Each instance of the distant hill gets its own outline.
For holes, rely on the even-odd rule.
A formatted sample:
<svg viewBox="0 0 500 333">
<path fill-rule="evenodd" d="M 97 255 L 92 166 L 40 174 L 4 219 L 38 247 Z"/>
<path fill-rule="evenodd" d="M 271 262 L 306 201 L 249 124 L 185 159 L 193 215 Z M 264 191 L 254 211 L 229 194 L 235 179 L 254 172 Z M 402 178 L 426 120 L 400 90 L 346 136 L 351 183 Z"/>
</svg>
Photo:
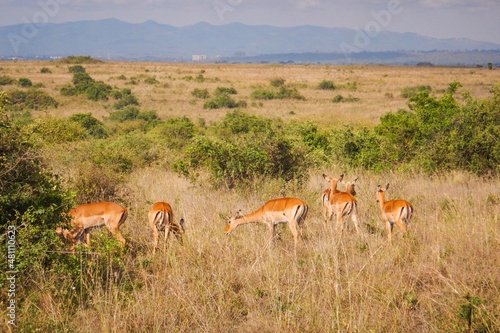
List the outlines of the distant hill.
<svg viewBox="0 0 500 333">
<path fill-rule="evenodd" d="M 234 58 L 241 59 L 258 57 L 265 54 L 271 55 L 282 54 L 340 54 L 345 61 L 357 57 L 345 57 L 346 52 L 366 53 L 377 52 L 413 52 L 444 51 L 450 52 L 474 50 L 500 50 L 500 45 L 466 39 L 442 39 L 432 38 L 412 33 L 381 32 L 370 38 L 358 30 L 341 28 L 329 28 L 314 26 L 279 27 L 233 23 L 224 25 L 212 25 L 205 22 L 183 27 L 176 27 L 149 21 L 139 24 L 133 24 L 114 19 L 72 22 L 39 26 L 31 25 L 14 25 L 0 27 L 0 58 L 15 57 L 25 58 L 44 57 L 58 57 L 72 55 L 88 55 L 98 58 L 122 60 L 157 60 L 190 61 L 193 55 L 200 55 L 199 59 L 206 60 Z"/>
</svg>

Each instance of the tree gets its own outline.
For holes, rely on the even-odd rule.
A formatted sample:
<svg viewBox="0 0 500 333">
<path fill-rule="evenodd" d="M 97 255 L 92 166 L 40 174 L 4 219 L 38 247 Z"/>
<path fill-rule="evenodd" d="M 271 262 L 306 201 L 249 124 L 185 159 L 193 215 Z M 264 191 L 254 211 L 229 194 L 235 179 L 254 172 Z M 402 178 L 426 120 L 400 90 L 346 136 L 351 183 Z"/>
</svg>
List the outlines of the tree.
<svg viewBox="0 0 500 333">
<path fill-rule="evenodd" d="M 9 254 L 11 251 L 14 257 L 8 259 L 8 266 L 4 263 L 8 256 L 0 256 L 1 267 L 7 267 L 11 269 L 0 271 L 0 284 L 5 283 L 5 276 L 8 270 L 16 271 L 26 277 L 30 276 L 30 273 L 40 267 L 50 267 L 54 260 L 56 255 L 47 251 L 47 249 L 54 248 L 60 243 L 54 235 L 54 228 L 64 220 L 63 214 L 68 209 L 70 201 L 70 195 L 64 191 L 58 178 L 45 169 L 39 153 L 28 138 L 24 137 L 21 130 L 11 122 L 3 108 L 7 103 L 7 96 L 4 92 L 0 92 L 0 237 L 9 237 Z"/>
</svg>

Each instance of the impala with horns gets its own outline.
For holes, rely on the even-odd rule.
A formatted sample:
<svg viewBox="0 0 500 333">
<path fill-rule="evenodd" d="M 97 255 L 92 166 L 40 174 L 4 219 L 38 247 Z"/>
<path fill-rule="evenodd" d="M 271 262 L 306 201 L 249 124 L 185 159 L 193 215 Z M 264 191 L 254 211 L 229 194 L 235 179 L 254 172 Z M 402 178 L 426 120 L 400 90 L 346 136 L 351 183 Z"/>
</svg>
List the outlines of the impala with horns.
<svg viewBox="0 0 500 333">
<path fill-rule="evenodd" d="M 324 226 L 326 227 L 328 222 L 332 220 L 334 214 L 336 217 L 337 226 L 342 232 L 343 228 L 343 218 L 350 215 L 356 230 L 357 234 L 359 233 L 357 210 L 357 199 L 353 196 L 356 194 L 355 189 L 355 184 L 357 178 L 353 181 L 347 183 L 347 192 L 342 192 L 337 189 L 337 184 L 343 180 L 344 175 L 342 173 L 337 179 L 323 174 L 323 178 L 330 183 L 330 187 L 322 192 L 322 202 L 323 208 Z"/>
<path fill-rule="evenodd" d="M 70 210 L 68 214 L 71 218 L 70 224 L 74 227 L 70 230 L 59 227 L 56 228 L 56 233 L 65 240 L 72 244 L 70 250 L 73 251 L 76 243 L 84 243 L 83 239 L 85 238 L 85 243 L 88 247 L 90 243 L 90 229 L 105 226 L 115 237 L 120 243 L 123 248 L 126 242 L 119 230 L 120 226 L 124 223 L 127 218 L 128 214 L 127 210 L 123 207 L 113 202 L 99 202 L 97 203 L 84 204 Z"/>
<path fill-rule="evenodd" d="M 270 200 L 257 210 L 252 213 L 244 215 L 241 214 L 241 210 L 228 220 L 225 230 L 225 234 L 228 235 L 237 227 L 243 224 L 260 222 L 266 224 L 269 228 L 271 239 L 274 239 L 276 235 L 276 226 L 280 223 L 287 223 L 294 239 L 294 247 L 296 251 L 298 240 L 298 228 L 302 227 L 308 211 L 308 206 L 305 201 L 298 198 L 279 198 Z"/>
<path fill-rule="evenodd" d="M 158 246 L 158 240 L 160 232 L 164 233 L 164 251 L 166 248 L 167 242 L 171 231 L 182 245 L 182 234 L 184 231 L 184 219 L 180 219 L 179 223 L 175 222 L 172 208 L 169 203 L 163 202 L 156 202 L 149 211 L 148 214 L 149 225 L 153 231 L 154 239 L 154 243 L 153 254 L 155 253 Z"/>
<path fill-rule="evenodd" d="M 388 240 L 391 241 L 391 236 L 394 223 L 405 233 L 407 232 L 407 226 L 410 222 L 414 209 L 412 205 L 407 201 L 402 199 L 386 201 L 385 198 L 385 192 L 389 187 L 389 182 L 383 190 L 380 185 L 378 185 L 376 195 L 376 199 L 380 206 L 382 216 L 386 223 L 388 234 Z"/>
</svg>

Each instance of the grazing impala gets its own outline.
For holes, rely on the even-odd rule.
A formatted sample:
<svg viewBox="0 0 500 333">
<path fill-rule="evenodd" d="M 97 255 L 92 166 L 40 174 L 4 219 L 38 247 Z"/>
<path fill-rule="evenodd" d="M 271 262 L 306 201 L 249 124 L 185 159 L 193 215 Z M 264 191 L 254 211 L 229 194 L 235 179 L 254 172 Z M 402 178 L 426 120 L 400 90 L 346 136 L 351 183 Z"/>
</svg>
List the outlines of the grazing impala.
<svg viewBox="0 0 500 333">
<path fill-rule="evenodd" d="M 232 217 L 228 221 L 225 230 L 225 234 L 229 235 L 234 229 L 240 225 L 248 223 L 257 223 L 255 222 L 265 223 L 269 228 L 271 239 L 274 239 L 276 234 L 275 229 L 277 224 L 282 223 L 288 223 L 289 228 L 294 238 L 294 245 L 296 251 L 298 240 L 298 234 L 297 227 L 301 227 L 306 217 L 308 210 L 308 205 L 302 200 L 298 198 L 280 198 L 270 200 L 267 202 L 260 208 L 254 212 L 246 215 L 241 215 L 241 211 L 239 211 Z"/>
<path fill-rule="evenodd" d="M 389 188 L 389 184 L 387 184 L 385 190 L 378 185 L 376 195 L 376 199 L 380 206 L 381 211 L 383 219 L 385 220 L 388 232 L 388 240 L 391 241 L 391 236 L 394 223 L 405 233 L 408 231 L 406 225 L 409 224 L 414 210 L 413 206 L 409 202 L 405 200 L 395 200 L 385 201 L 385 191 Z"/>
<path fill-rule="evenodd" d="M 149 225 L 153 231 L 154 237 L 154 243 L 153 254 L 155 253 L 158 245 L 159 232 L 164 232 L 164 251 L 166 248 L 166 246 L 170 232 L 173 232 L 176 237 L 181 244 L 182 242 L 182 232 L 184 232 L 184 221 L 185 220 L 181 219 L 178 225 L 174 220 L 173 211 L 169 203 L 163 202 L 156 202 L 150 210 L 148 214 Z"/>
<path fill-rule="evenodd" d="M 327 226 L 327 222 L 332 220 L 334 214 L 336 215 L 337 225 L 341 232 L 343 229 L 343 220 L 345 216 L 350 216 L 354 224 L 357 233 L 359 234 L 357 211 L 357 199 L 353 196 L 355 193 L 355 183 L 357 179 L 352 182 L 347 182 L 347 192 L 342 192 L 337 189 L 337 183 L 343 179 L 344 175 L 342 174 L 337 178 L 333 178 L 323 174 L 323 178 L 329 182 L 331 187 L 323 191 L 322 197 L 324 224 L 325 228 Z"/>
<path fill-rule="evenodd" d="M 105 226 L 118 240 L 121 244 L 121 246 L 124 246 L 126 242 L 119 230 L 120 226 L 124 223 L 128 215 L 127 211 L 124 207 L 112 202 L 99 202 L 97 203 L 84 204 L 70 210 L 69 214 L 71 218 L 71 225 L 74 227 L 70 230 L 61 228 L 61 227 L 56 228 L 56 233 L 66 240 L 73 244 L 70 249 L 72 252 L 76 243 L 83 243 L 84 236 L 86 245 L 90 245 L 90 236 L 89 232 L 93 228 Z"/>
</svg>

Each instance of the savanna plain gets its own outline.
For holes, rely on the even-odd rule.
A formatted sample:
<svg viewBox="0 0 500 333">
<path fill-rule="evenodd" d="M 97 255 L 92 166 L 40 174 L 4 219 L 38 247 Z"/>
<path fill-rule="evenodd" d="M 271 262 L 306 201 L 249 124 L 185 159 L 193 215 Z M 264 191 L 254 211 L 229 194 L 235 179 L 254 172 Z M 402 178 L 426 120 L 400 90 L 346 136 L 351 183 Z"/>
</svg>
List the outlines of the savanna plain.
<svg viewBox="0 0 500 333">
<path fill-rule="evenodd" d="M 14 91 L 40 90 L 57 101 L 56 105 L 31 109 L 14 109 L 6 114 L 32 140 L 45 171 L 57 176 L 72 205 L 101 201 L 115 201 L 128 209 L 128 218 L 120 229 L 128 244 L 122 249 L 104 227 L 91 232 L 91 247 L 77 246 L 74 253 L 66 252 L 67 245 L 55 236 L 55 226 L 69 224 L 63 220 L 52 222 L 31 256 L 31 266 L 16 277 L 16 327 L 8 323 L 8 284 L 3 284 L 0 299 L 4 316 L 0 325 L 3 332 L 425 332 L 500 332 L 500 180 L 495 172 L 479 174 L 452 168 L 428 171 L 406 164 L 372 169 L 320 149 L 323 137 L 338 146 L 342 136 L 328 137 L 331 132 L 352 134 L 375 129 L 385 114 L 409 109 L 408 88 L 429 87 L 432 96 L 441 97 L 453 82 L 461 82 L 454 98 L 462 106 L 469 98 L 489 99 L 500 80 L 499 69 L 446 67 L 294 65 L 116 62 L 0 61 L 0 77 L 13 79 L 0 86 L 0 91 Z M 302 198 L 310 206 L 295 253 L 292 235 L 285 224 L 278 227 L 280 239 L 271 241 L 265 224 L 244 224 L 227 236 L 223 233 L 227 219 L 239 209 L 248 214 L 263 205 L 267 200 L 286 196 Z M 323 227 L 321 193 L 328 185 L 321 175 L 357 179 L 356 187 L 360 230 L 359 236 L 348 218 L 341 233 L 332 221 Z M 152 234 L 146 213 L 157 200 L 171 203 L 175 220 L 186 220 L 182 244 L 172 237 L 152 255 Z M 387 230 L 375 198 L 377 186 L 390 184 L 386 199 L 406 199 L 416 210 L 405 235 L 395 226 L 391 243 L 387 239 Z M 283 146 L 272 146 L 274 140 L 301 147 L 298 153 L 283 154 L 280 173 L 243 164 L 265 159 L 256 148 L 240 157 L 238 150 L 257 142 L 283 152 Z M 118 96 L 93 97 L 75 92 L 77 71 L 82 71 L 121 95 L 133 95 L 133 108 L 115 108 Z M 67 119 L 84 114 L 98 123 L 103 135 L 90 134 Z M 218 147 L 227 147 L 236 127 L 257 127 L 255 136 L 234 137 L 239 144 L 219 154 Z M 30 257 L 21 250 L 29 244 L 18 242 L 19 260 Z M 262 91 L 281 93 L 290 98 L 268 98 Z M 308 138 L 310 147 L 296 142 L 295 137 Z M 300 161 L 302 168 L 295 168 L 294 161 Z M 235 103 L 216 105 L 229 99 Z"/>
</svg>

